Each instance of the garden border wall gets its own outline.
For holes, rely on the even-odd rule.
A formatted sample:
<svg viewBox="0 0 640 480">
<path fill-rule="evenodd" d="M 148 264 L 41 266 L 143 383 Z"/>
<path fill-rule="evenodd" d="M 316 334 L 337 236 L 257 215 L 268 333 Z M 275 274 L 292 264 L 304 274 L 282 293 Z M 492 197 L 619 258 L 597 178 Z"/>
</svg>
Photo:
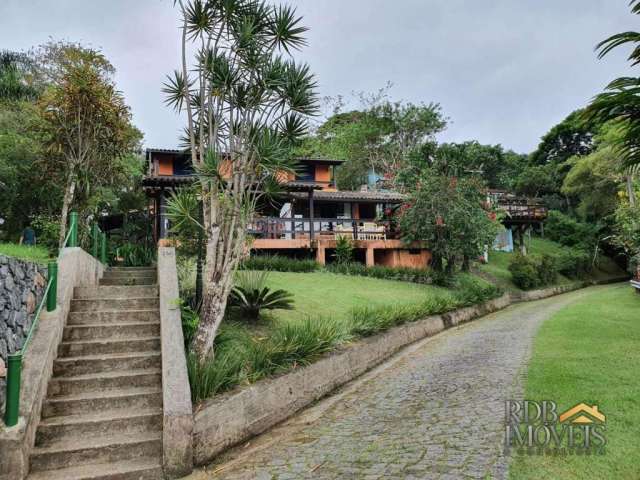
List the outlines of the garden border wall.
<svg viewBox="0 0 640 480">
<path fill-rule="evenodd" d="M 19 421 L 14 427 L 8 428 L 0 420 L 0 480 L 18 480 L 26 477 L 29 470 L 29 456 L 34 445 L 36 430 L 40 420 L 42 404 L 46 396 L 49 381 L 52 375 L 53 366 L 71 305 L 75 286 L 96 285 L 103 274 L 104 268 L 100 262 L 79 247 L 63 249 L 58 259 L 58 277 L 57 308 L 52 312 L 42 311 L 38 325 L 24 355 L 20 396 Z"/>
<path fill-rule="evenodd" d="M 220 395 L 202 403 L 194 414 L 193 439 L 194 464 L 199 466 L 211 462 L 218 454 L 263 432 L 288 418 L 305 407 L 381 363 L 403 348 L 421 339 L 432 336 L 444 330 L 475 319 L 517 303 L 541 299 L 579 289 L 594 284 L 577 282 L 572 284 L 513 294 L 507 293 L 496 299 L 477 305 L 459 309 L 439 315 L 430 316 L 420 321 L 405 324 L 371 337 L 365 338 L 328 354 L 312 364 L 274 378 L 267 378 L 247 387 Z"/>
</svg>

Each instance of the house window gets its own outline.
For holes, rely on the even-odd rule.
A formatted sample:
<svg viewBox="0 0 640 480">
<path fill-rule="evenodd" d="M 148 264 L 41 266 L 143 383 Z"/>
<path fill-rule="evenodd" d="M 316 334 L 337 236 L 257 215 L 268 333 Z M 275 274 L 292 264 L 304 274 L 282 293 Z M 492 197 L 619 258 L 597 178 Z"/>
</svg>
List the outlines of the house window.
<svg viewBox="0 0 640 480">
<path fill-rule="evenodd" d="M 307 164 L 303 164 L 298 166 L 296 170 L 296 180 L 301 181 L 307 181 L 311 182 L 315 180 L 315 166 Z"/>
</svg>

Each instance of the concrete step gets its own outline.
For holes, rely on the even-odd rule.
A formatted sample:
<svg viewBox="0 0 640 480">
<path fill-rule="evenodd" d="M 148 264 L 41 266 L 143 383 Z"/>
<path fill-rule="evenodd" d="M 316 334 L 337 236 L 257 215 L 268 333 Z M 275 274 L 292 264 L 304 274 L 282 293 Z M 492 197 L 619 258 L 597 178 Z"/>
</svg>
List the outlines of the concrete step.
<svg viewBox="0 0 640 480">
<path fill-rule="evenodd" d="M 71 302 L 71 312 L 85 312 L 111 310 L 135 310 L 159 308 L 159 300 L 158 296 L 146 296 L 148 297 L 126 298 L 104 299 L 99 298 L 85 299 L 73 299 Z"/>
<path fill-rule="evenodd" d="M 103 411 L 89 414 L 54 417 L 47 418 L 40 422 L 37 430 L 35 447 L 45 447 L 76 438 L 112 435 L 158 432 L 162 430 L 163 413 L 162 408 L 151 408 L 151 409 L 128 411 L 117 410 L 113 411 Z"/>
<path fill-rule="evenodd" d="M 153 277 L 125 278 L 113 278 L 109 277 L 100 279 L 99 284 L 101 286 L 119 286 L 152 285 L 157 285 L 157 280 L 155 276 Z"/>
<path fill-rule="evenodd" d="M 26 478 L 29 480 L 157 480 L 163 478 L 161 457 L 143 457 L 141 458 L 113 463 L 98 464 L 94 463 L 84 465 L 52 470 L 48 470 L 32 473 Z"/>
<path fill-rule="evenodd" d="M 65 395 L 75 395 L 112 389 L 132 387 L 160 387 L 162 383 L 161 369 L 151 368 L 149 369 L 144 369 L 125 371 L 116 371 L 93 374 L 80 375 L 71 377 L 56 377 L 51 380 L 48 389 L 48 398 Z"/>
<path fill-rule="evenodd" d="M 160 322 L 143 322 L 139 323 L 114 323 L 102 325 L 98 324 L 73 325 L 64 327 L 63 337 L 63 341 L 96 340 L 138 339 L 142 338 L 155 337 L 160 336 Z"/>
<path fill-rule="evenodd" d="M 71 440 L 56 443 L 50 447 L 35 447 L 30 457 L 31 471 L 52 470 L 95 463 L 119 462 L 147 457 L 155 457 L 159 458 L 162 454 L 162 434 L 158 432 L 128 435 L 124 434 L 102 436 L 86 436 Z"/>
<path fill-rule="evenodd" d="M 135 298 L 153 296 L 158 296 L 158 287 L 155 285 L 146 285 L 144 286 L 102 286 L 76 287 L 74 290 L 74 299 L 88 299 Z"/>
<path fill-rule="evenodd" d="M 152 266 L 129 267 L 112 266 L 107 269 L 106 272 L 156 272 L 158 267 Z"/>
<path fill-rule="evenodd" d="M 158 276 L 156 271 L 150 271 L 128 272 L 111 271 L 107 271 L 103 273 L 103 278 L 121 278 L 125 279 L 130 278 L 137 278 L 154 277 Z"/>
<path fill-rule="evenodd" d="M 68 319 L 67 325 L 98 324 L 121 323 L 131 323 L 154 322 L 160 321 L 159 313 L 158 309 L 153 308 L 144 310 L 113 310 L 82 312 L 70 312 Z"/>
<path fill-rule="evenodd" d="M 137 353 L 129 353 L 107 354 L 88 356 L 59 358 L 54 361 L 53 372 L 55 377 L 69 377 L 81 375 L 94 374 L 117 371 L 126 371 L 153 368 L 161 368 L 161 356 L 160 352 L 139 352 Z"/>
<path fill-rule="evenodd" d="M 129 353 L 151 351 L 160 351 L 160 336 L 151 336 L 149 337 L 139 337 L 124 339 L 110 339 L 88 340 L 74 341 L 64 342 L 59 345 L 58 352 L 58 357 L 75 357 L 89 355 L 93 355 L 115 353 Z M 142 325 L 154 325 L 149 322 Z"/>
<path fill-rule="evenodd" d="M 80 394 L 47 398 L 43 406 L 42 418 L 87 414 L 107 410 L 122 410 L 147 409 L 162 406 L 162 387 L 128 387 L 119 389 L 111 389 L 106 392 L 92 392 Z"/>
</svg>

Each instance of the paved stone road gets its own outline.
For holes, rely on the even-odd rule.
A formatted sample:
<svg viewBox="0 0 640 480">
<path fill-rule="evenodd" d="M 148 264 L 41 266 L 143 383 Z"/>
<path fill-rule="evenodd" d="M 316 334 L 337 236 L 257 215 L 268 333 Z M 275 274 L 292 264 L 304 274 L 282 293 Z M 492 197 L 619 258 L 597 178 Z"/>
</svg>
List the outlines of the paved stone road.
<svg viewBox="0 0 640 480">
<path fill-rule="evenodd" d="M 505 478 L 508 459 L 501 455 L 504 400 L 522 397 L 522 383 L 534 335 L 541 322 L 567 304 L 602 287 L 593 288 L 535 302 L 517 305 L 413 345 L 382 366 L 369 373 L 334 396 L 295 416 L 291 420 L 230 453 L 222 462 L 195 473 L 193 480 L 231 479 L 430 479 Z"/>
</svg>

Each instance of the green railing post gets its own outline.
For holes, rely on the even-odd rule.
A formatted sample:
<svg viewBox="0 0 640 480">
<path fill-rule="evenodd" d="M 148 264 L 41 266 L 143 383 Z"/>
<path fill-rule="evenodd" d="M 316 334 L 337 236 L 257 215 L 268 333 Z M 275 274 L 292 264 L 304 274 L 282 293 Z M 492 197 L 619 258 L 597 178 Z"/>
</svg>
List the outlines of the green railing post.
<svg viewBox="0 0 640 480">
<path fill-rule="evenodd" d="M 102 232 L 101 237 L 101 249 L 100 260 L 105 266 L 107 263 L 107 240 L 106 233 Z"/>
<path fill-rule="evenodd" d="M 7 384 L 6 385 L 6 401 L 4 421 L 7 427 L 12 427 L 17 424 L 19 416 L 20 390 L 21 379 L 22 353 L 17 353 L 8 356 Z"/>
<path fill-rule="evenodd" d="M 51 312 L 55 310 L 57 305 L 57 281 L 58 267 L 57 262 L 49 262 L 48 267 L 48 276 L 50 284 L 49 289 L 47 293 L 47 297 L 46 301 L 47 305 L 47 311 Z"/>
<path fill-rule="evenodd" d="M 99 242 L 99 233 L 100 231 L 97 223 L 94 223 L 92 229 L 92 253 L 93 257 L 97 259 L 98 258 Z"/>
<path fill-rule="evenodd" d="M 78 212 L 70 212 L 70 230 L 69 247 L 78 247 Z"/>
</svg>

